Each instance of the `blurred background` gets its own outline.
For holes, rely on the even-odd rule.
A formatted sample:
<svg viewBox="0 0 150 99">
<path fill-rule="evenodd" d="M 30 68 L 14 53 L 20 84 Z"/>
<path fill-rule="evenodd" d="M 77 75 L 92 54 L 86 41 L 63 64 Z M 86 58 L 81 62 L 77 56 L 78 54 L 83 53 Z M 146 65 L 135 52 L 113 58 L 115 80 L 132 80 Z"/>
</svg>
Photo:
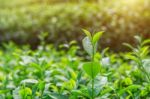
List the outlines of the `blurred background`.
<svg viewBox="0 0 150 99">
<path fill-rule="evenodd" d="M 26 44 L 30 44 L 34 49 L 40 42 L 38 35 L 42 35 L 42 33 L 47 32 L 49 36 L 45 39 L 47 43 L 52 43 L 56 46 L 63 43 L 67 43 L 72 40 L 76 40 L 80 43 L 84 35 L 81 29 L 83 28 L 89 30 L 90 32 L 105 31 L 105 32 L 100 42 L 102 48 L 109 47 L 114 51 L 124 51 L 126 50 L 122 45 L 123 42 L 127 42 L 133 44 L 135 43 L 133 37 L 135 35 L 140 35 L 144 38 L 150 38 L 150 0 L 0 0 L 0 43 L 12 41 L 19 45 Z"/>
</svg>

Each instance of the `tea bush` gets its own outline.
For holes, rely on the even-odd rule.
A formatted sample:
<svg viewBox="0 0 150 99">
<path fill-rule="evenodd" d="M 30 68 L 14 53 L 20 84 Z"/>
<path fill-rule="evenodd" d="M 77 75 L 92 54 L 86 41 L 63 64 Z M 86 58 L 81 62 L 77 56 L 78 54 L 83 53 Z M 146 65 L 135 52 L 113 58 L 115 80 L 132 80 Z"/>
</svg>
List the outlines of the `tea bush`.
<svg viewBox="0 0 150 99">
<path fill-rule="evenodd" d="M 94 3 L 83 2 L 77 3 L 66 3 L 50 4 L 38 2 L 35 0 L 35 2 L 27 1 L 23 1 L 26 3 L 18 2 L 15 6 L 16 3 L 12 1 L 11 3 L 7 3 L 7 0 L 3 4 L 4 0 L 2 0 L 0 4 L 2 4 L 0 11 L 0 41 L 12 40 L 22 44 L 23 43 L 29 43 L 33 45 L 38 45 L 39 41 L 37 36 L 41 33 L 46 31 L 49 33 L 49 37 L 47 38 L 47 42 L 55 43 L 56 45 L 62 42 L 66 43 L 74 39 L 81 41 L 82 36 L 81 32 L 81 28 L 86 28 L 92 32 L 101 30 L 106 31 L 101 41 L 101 44 L 104 48 L 108 46 L 113 49 L 118 51 L 125 48 L 120 47 L 122 42 L 129 42 L 133 44 L 134 40 L 133 41 L 133 36 L 138 33 L 144 36 L 142 37 L 148 38 L 150 37 L 149 32 L 150 32 L 149 28 L 150 24 L 150 15 L 149 11 L 150 1 L 148 0 L 137 0 L 137 2 L 133 4 L 129 4 L 125 1 L 120 1 L 114 0 L 110 3 L 109 1 L 101 0 L 100 2 Z M 8 6 L 7 4 L 12 4 Z"/>
<path fill-rule="evenodd" d="M 84 54 L 84 52 L 79 48 L 74 40 L 68 44 L 60 45 L 57 50 L 53 45 L 48 45 L 43 42 L 47 35 L 47 32 L 40 36 L 41 43 L 36 50 L 31 50 L 30 46 L 26 45 L 19 47 L 12 42 L 6 43 L 0 48 L 0 99 L 107 99 L 105 98 L 114 99 L 123 99 L 127 98 L 132 99 L 146 99 L 150 98 L 150 85 L 149 78 L 150 52 L 149 47 L 150 39 L 145 40 L 137 36 L 135 37 L 137 42 L 137 47 L 133 47 L 128 44 L 124 44 L 133 50 L 130 52 L 114 53 L 110 52 L 108 48 L 105 49 L 100 52 L 96 50 L 97 43 L 103 32 L 99 32 L 91 35 L 88 31 L 84 30 L 86 36 L 83 40 L 83 46 L 85 50 L 89 55 Z"/>
</svg>

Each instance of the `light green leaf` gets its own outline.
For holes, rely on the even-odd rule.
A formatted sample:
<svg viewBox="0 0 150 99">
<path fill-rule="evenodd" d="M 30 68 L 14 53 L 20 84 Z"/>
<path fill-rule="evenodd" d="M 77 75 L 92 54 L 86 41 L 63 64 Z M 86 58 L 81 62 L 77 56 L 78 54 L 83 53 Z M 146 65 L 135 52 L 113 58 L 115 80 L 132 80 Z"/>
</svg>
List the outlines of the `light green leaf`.
<svg viewBox="0 0 150 99">
<path fill-rule="evenodd" d="M 55 93 L 52 93 L 48 95 L 51 97 L 46 99 L 52 99 L 50 98 L 55 99 L 69 99 L 68 96 Z"/>
<path fill-rule="evenodd" d="M 91 42 L 95 45 L 98 40 L 99 40 L 103 33 L 103 31 L 99 32 L 97 32 L 93 37 L 93 41 Z"/>
<path fill-rule="evenodd" d="M 21 84 L 26 85 L 30 85 L 37 84 L 39 82 L 37 80 L 33 79 L 25 79 L 21 81 Z"/>
<path fill-rule="evenodd" d="M 134 56 L 131 54 L 127 54 L 124 56 L 128 59 L 134 60 L 135 62 L 139 63 L 139 61 L 136 56 Z"/>
<path fill-rule="evenodd" d="M 131 85 L 127 87 L 122 89 L 118 92 L 119 94 L 120 95 L 121 95 L 126 92 L 134 89 L 138 89 L 142 86 L 138 85 L 134 84 L 135 85 Z"/>
<path fill-rule="evenodd" d="M 142 47 L 143 46 L 147 44 L 150 44 L 150 39 L 146 39 L 148 40 L 144 40 L 142 43 Z"/>
<path fill-rule="evenodd" d="M 142 48 L 142 52 L 140 54 L 141 57 L 143 58 L 147 56 L 149 52 L 149 46 L 145 46 Z"/>
<path fill-rule="evenodd" d="M 0 90 L 0 94 L 4 94 L 9 92 L 11 90 L 6 89 L 4 90 Z"/>
<path fill-rule="evenodd" d="M 114 90 L 112 89 L 114 88 L 109 87 L 107 88 L 105 88 L 105 89 L 101 91 L 100 96 L 102 96 Z"/>
<path fill-rule="evenodd" d="M 88 38 L 90 37 L 85 37 L 82 41 L 84 50 L 90 55 L 92 56 L 93 54 L 93 47 L 90 39 Z"/>
<path fill-rule="evenodd" d="M 123 45 L 131 49 L 132 50 L 134 50 L 134 47 L 131 45 L 127 43 L 123 43 Z"/>
<path fill-rule="evenodd" d="M 140 93 L 141 96 L 146 96 L 148 93 L 148 91 L 146 90 L 142 90 Z"/>
<path fill-rule="evenodd" d="M 101 67 L 99 62 L 87 62 L 83 64 L 83 68 L 86 73 L 92 78 L 95 78 L 100 71 L 100 67 Z"/>
<path fill-rule="evenodd" d="M 27 95 L 32 95 L 32 90 L 30 88 L 26 87 L 26 88 L 20 90 L 19 93 L 23 98 L 29 96 Z"/>
<path fill-rule="evenodd" d="M 92 39 L 92 37 L 90 32 L 84 29 L 82 29 L 83 31 L 86 35 L 87 36 L 91 39 Z"/>
<path fill-rule="evenodd" d="M 45 87 L 45 83 L 46 82 L 42 81 L 38 84 L 38 88 L 43 91 Z"/>
<path fill-rule="evenodd" d="M 133 37 L 138 41 L 139 44 L 142 40 L 143 39 L 139 36 L 137 35 Z"/>
</svg>

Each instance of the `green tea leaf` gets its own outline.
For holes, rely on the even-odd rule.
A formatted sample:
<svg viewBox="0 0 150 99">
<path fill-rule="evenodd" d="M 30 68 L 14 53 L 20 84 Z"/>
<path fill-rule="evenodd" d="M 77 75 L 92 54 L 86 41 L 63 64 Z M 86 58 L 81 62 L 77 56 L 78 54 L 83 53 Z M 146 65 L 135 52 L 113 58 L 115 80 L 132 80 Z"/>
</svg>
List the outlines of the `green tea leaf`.
<svg viewBox="0 0 150 99">
<path fill-rule="evenodd" d="M 92 56 L 93 54 L 93 49 L 94 51 L 93 46 L 90 39 L 88 38 L 90 37 L 85 37 L 82 41 L 84 50 L 90 55 Z"/>
<path fill-rule="evenodd" d="M 92 78 L 95 78 L 100 71 L 100 67 L 101 67 L 99 62 L 87 62 L 83 64 L 83 68 L 86 73 Z"/>
<path fill-rule="evenodd" d="M 134 84 L 135 85 L 131 85 L 127 87 L 122 89 L 118 92 L 119 94 L 120 95 L 121 95 L 127 91 L 136 90 L 137 88 L 137 90 L 142 86 L 138 85 Z"/>
<path fill-rule="evenodd" d="M 141 40 L 143 39 L 139 36 L 137 35 L 133 37 L 139 42 L 143 41 Z"/>
<path fill-rule="evenodd" d="M 86 35 L 87 36 L 91 39 L 92 39 L 92 36 L 90 32 L 84 29 L 82 29 L 83 31 Z"/>
<path fill-rule="evenodd" d="M 132 50 L 134 50 L 134 47 L 131 45 L 127 43 L 123 43 L 123 45 L 131 49 Z"/>
<path fill-rule="evenodd" d="M 150 39 L 146 39 L 148 40 L 144 40 L 142 43 L 142 47 L 143 46 L 147 44 L 150 44 Z"/>
<path fill-rule="evenodd" d="M 139 63 L 139 60 L 135 57 L 137 56 L 133 56 L 132 54 L 127 54 L 124 56 L 128 59 L 134 60 L 135 62 Z"/>
<path fill-rule="evenodd" d="M 26 87 L 26 88 L 20 90 L 19 93 L 23 98 L 27 97 L 28 95 L 32 95 L 32 90 L 30 88 Z"/>
<path fill-rule="evenodd" d="M 142 52 L 141 50 L 140 56 L 143 58 L 147 56 L 149 52 L 149 46 L 143 46 L 145 47 L 141 48 Z"/>
<path fill-rule="evenodd" d="M 11 90 L 6 89 L 4 90 L 0 90 L 0 94 L 3 94 L 4 92 L 4 94 L 9 92 Z"/>
<path fill-rule="evenodd" d="M 21 83 L 22 85 L 31 86 L 38 83 L 38 81 L 34 79 L 25 79 L 21 81 Z"/>
<path fill-rule="evenodd" d="M 46 99 L 69 99 L 68 96 L 55 93 L 53 93 L 49 94 L 50 97 Z"/>
<path fill-rule="evenodd" d="M 95 45 L 98 40 L 99 40 L 103 33 L 103 31 L 96 33 L 93 37 L 93 41 L 91 42 Z"/>
<path fill-rule="evenodd" d="M 148 91 L 146 90 L 142 90 L 140 94 L 142 96 L 146 96 L 148 93 Z"/>
<path fill-rule="evenodd" d="M 38 88 L 43 91 L 45 87 L 45 83 L 46 82 L 42 81 L 38 84 Z"/>
</svg>

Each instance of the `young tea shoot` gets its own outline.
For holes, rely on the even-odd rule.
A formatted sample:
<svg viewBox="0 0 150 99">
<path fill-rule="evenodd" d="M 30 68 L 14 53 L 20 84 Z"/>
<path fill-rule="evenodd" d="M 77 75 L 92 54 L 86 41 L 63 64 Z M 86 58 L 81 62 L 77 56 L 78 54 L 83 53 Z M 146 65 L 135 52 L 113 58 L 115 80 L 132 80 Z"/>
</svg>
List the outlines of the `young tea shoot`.
<svg viewBox="0 0 150 99">
<path fill-rule="evenodd" d="M 102 32 L 98 32 L 93 35 L 88 31 L 84 29 L 83 28 L 83 32 L 87 35 L 86 36 L 82 41 L 84 50 L 87 52 L 91 59 L 89 62 L 85 62 L 83 65 L 83 68 L 87 75 L 91 78 L 92 82 L 92 88 L 91 99 L 94 99 L 95 95 L 94 94 L 94 80 L 96 76 L 97 76 L 100 71 L 101 66 L 99 62 L 95 61 L 95 57 L 94 57 L 96 53 L 97 49 L 98 41 L 102 35 L 104 33 Z"/>
<path fill-rule="evenodd" d="M 128 59 L 130 59 L 136 62 L 139 70 L 143 73 L 146 78 L 147 82 L 149 82 L 150 84 L 150 74 L 149 69 L 150 63 L 150 59 L 148 59 L 148 56 L 150 52 L 149 47 L 150 49 L 149 43 L 150 45 L 150 39 L 143 40 L 142 37 L 136 36 L 135 37 L 135 38 L 138 44 L 137 47 L 133 47 L 132 45 L 125 43 L 123 44 L 125 45 L 131 49 L 132 51 L 132 52 L 126 55 Z"/>
</svg>

